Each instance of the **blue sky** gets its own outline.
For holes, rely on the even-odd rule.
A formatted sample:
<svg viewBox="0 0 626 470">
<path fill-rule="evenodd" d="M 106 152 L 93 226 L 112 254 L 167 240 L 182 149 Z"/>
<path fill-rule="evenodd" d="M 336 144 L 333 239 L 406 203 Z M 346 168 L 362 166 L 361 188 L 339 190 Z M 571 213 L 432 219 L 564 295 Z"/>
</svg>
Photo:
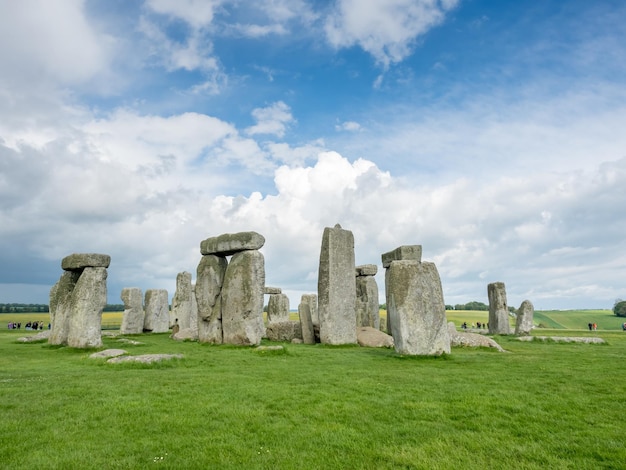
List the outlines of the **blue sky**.
<svg viewBox="0 0 626 470">
<path fill-rule="evenodd" d="M 49 290 L 61 274 L 60 259 L 73 252 L 110 253 L 109 302 L 118 303 L 122 287 L 166 288 L 172 296 L 177 272 L 197 269 L 200 240 L 223 233 L 253 230 L 265 235 L 266 284 L 283 288 L 295 309 L 302 293 L 315 292 L 322 230 L 337 223 L 354 232 L 356 264 L 378 263 L 381 301 L 385 298 L 380 254 L 403 244 L 423 244 L 424 259 L 437 263 L 447 304 L 487 300 L 487 283 L 505 281 L 510 306 L 529 298 L 537 308 L 610 308 L 616 299 L 626 297 L 626 193 L 622 190 L 626 167 L 626 5 L 618 1 L 346 0 L 324 1 L 295 0 L 249 1 L 202 0 L 86 1 L 0 0 L 0 258 L 0 302 L 47 302 Z"/>
</svg>

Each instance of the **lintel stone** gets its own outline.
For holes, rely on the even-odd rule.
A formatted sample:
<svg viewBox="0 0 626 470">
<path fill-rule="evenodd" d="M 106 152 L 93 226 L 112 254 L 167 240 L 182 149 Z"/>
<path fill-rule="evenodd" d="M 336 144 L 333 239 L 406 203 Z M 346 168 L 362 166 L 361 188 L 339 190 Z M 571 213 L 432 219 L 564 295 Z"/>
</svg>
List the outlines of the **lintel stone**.
<svg viewBox="0 0 626 470">
<path fill-rule="evenodd" d="M 74 253 L 63 258 L 61 265 L 62 269 L 66 271 L 81 270 L 87 267 L 99 267 L 108 268 L 110 264 L 111 258 L 109 255 L 92 253 Z"/>
<path fill-rule="evenodd" d="M 377 266 L 373 264 L 365 264 L 367 265 L 362 265 L 358 266 L 355 268 L 356 272 L 356 276 L 373 276 L 377 274 Z"/>
<path fill-rule="evenodd" d="M 388 268 L 392 261 L 411 260 L 421 262 L 422 252 L 422 245 L 403 245 L 389 252 L 382 254 L 382 263 L 384 268 Z"/>
<path fill-rule="evenodd" d="M 233 234 L 223 234 L 216 237 L 212 237 L 202 241 L 200 247 L 201 255 L 207 255 L 228 256 L 243 251 L 260 249 L 265 244 L 265 238 L 260 234 L 251 230 L 250 232 L 241 232 Z"/>
<path fill-rule="evenodd" d="M 282 293 L 282 289 L 277 287 L 273 287 L 265 286 L 264 289 L 264 294 L 268 294 L 271 295 L 276 294 L 280 294 Z"/>
</svg>

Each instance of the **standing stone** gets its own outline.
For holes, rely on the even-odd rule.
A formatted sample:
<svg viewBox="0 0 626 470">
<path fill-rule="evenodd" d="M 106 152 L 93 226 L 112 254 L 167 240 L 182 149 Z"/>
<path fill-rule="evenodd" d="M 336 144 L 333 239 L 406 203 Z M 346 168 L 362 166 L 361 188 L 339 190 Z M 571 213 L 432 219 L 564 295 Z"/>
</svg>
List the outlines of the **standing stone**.
<svg viewBox="0 0 626 470">
<path fill-rule="evenodd" d="M 298 311 L 301 327 L 303 343 L 308 344 L 315 344 L 316 342 L 314 327 L 312 319 L 312 306 L 311 297 L 316 301 L 317 297 L 313 294 L 304 294 L 298 307 Z M 317 305 L 317 302 L 314 303 Z"/>
<path fill-rule="evenodd" d="M 303 294 L 301 297 L 301 303 L 309 305 L 308 306 L 312 322 L 314 326 L 319 326 L 319 318 L 318 301 L 317 294 Z"/>
<path fill-rule="evenodd" d="M 517 311 L 517 315 L 515 329 L 515 335 L 526 335 L 530 334 L 533 327 L 534 307 L 532 303 L 528 300 L 524 300 Z"/>
<path fill-rule="evenodd" d="M 222 344 L 223 340 L 222 317 L 222 300 L 220 295 L 223 284 L 228 262 L 226 258 L 222 256 L 210 255 L 204 255 L 201 259 L 197 269 L 197 274 L 195 290 L 197 303 L 198 329 L 198 338 L 199 342 L 215 344 Z"/>
<path fill-rule="evenodd" d="M 199 326 L 198 324 L 199 320 L 198 313 L 198 308 L 195 290 L 195 284 L 192 284 L 191 303 L 191 309 L 190 328 L 191 336 L 196 339 L 198 338 L 198 330 Z"/>
<path fill-rule="evenodd" d="M 272 323 L 289 321 L 289 299 L 287 295 L 280 293 L 275 294 L 271 294 L 269 298 L 267 313 L 267 319 L 269 323 Z"/>
<path fill-rule="evenodd" d="M 66 345 L 69 332 L 69 323 L 71 312 L 70 308 L 72 295 L 73 291 L 81 273 L 76 271 L 64 271 L 59 280 L 52 288 L 50 292 L 50 301 L 49 305 L 51 324 L 51 330 L 48 342 L 53 345 Z"/>
<path fill-rule="evenodd" d="M 50 302 L 51 330 L 49 340 L 49 344 L 65 345 L 77 348 L 93 348 L 102 346 L 101 333 L 101 318 L 103 309 L 106 304 L 107 289 L 106 285 L 107 273 L 106 269 L 110 263 L 110 255 L 90 253 L 78 253 L 69 255 L 62 260 L 61 266 L 64 271 L 60 279 L 53 287 L 50 292 Z"/>
<path fill-rule="evenodd" d="M 227 344 L 242 345 L 259 345 L 264 334 L 263 311 L 265 276 L 264 257 L 258 250 L 249 250 L 235 253 L 232 257 L 227 267 L 221 292 L 222 304 L 222 316 L 223 342 Z"/>
<path fill-rule="evenodd" d="M 370 264 L 356 267 L 356 327 L 372 327 L 379 330 L 380 325 L 378 287 L 374 276 L 377 272 L 377 265 Z"/>
<path fill-rule="evenodd" d="M 503 334 L 507 335 L 511 333 L 509 321 L 509 313 L 507 305 L 507 301 L 505 285 L 503 282 L 496 282 L 488 284 L 489 314 L 488 330 L 490 334 Z"/>
<path fill-rule="evenodd" d="M 192 277 L 190 272 L 182 272 L 177 274 L 176 283 L 176 290 L 172 300 L 172 305 L 170 323 L 174 325 L 178 319 L 179 329 L 190 329 L 193 321 L 192 314 Z"/>
<path fill-rule="evenodd" d="M 168 300 L 168 292 L 164 289 L 148 289 L 145 293 L 144 307 L 145 311 L 144 325 L 143 327 L 144 331 L 156 333 L 161 333 L 168 332 L 170 328 L 170 318 Z"/>
<path fill-rule="evenodd" d="M 400 354 L 413 355 L 440 355 L 444 353 L 450 353 L 450 340 L 447 326 L 443 293 L 440 278 L 436 267 L 433 263 L 414 260 L 399 260 L 390 262 L 386 272 L 387 314 L 390 319 L 391 331 L 394 341 L 395 350 Z"/>
<path fill-rule="evenodd" d="M 67 345 L 76 348 L 96 348 L 102 346 L 101 333 L 101 321 L 102 313 L 107 301 L 107 289 L 106 285 L 107 271 L 105 267 L 85 267 L 82 272 L 73 290 L 70 305 L 69 331 L 67 339 Z"/>
<path fill-rule="evenodd" d="M 325 228 L 323 235 L 320 257 L 318 281 L 318 304 L 320 323 L 320 339 L 322 343 L 334 345 L 353 344 L 357 343 L 356 326 L 356 296 L 354 275 L 355 271 L 354 238 L 351 231 L 343 230 L 338 223 L 334 228 Z"/>
<path fill-rule="evenodd" d="M 122 334 L 140 334 L 143 330 L 144 321 L 143 298 L 142 292 L 140 288 L 123 288 L 121 292 L 121 299 L 124 303 L 124 310 L 120 332 Z"/>
</svg>

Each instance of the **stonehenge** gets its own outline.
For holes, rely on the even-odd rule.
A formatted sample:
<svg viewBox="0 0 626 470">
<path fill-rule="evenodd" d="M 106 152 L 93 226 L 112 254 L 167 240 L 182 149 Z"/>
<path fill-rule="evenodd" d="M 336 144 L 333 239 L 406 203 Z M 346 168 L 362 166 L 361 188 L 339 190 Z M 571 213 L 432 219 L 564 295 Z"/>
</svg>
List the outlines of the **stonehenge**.
<svg viewBox="0 0 626 470">
<path fill-rule="evenodd" d="M 507 301 L 505 285 L 503 282 L 496 282 L 488 284 L 489 314 L 488 330 L 490 334 L 502 334 L 506 335 L 511 334 L 509 322 L 509 311 L 507 305 Z"/>
<path fill-rule="evenodd" d="M 388 323 L 394 342 L 396 353 L 408 355 L 439 355 L 450 352 L 450 339 L 447 326 L 442 286 L 435 263 L 421 261 L 421 245 L 400 247 L 382 255 L 383 264 L 386 268 L 385 277 Z"/>
<path fill-rule="evenodd" d="M 369 264 L 356 267 L 356 327 L 371 327 L 378 330 L 380 326 L 378 286 L 374 277 L 377 272 L 377 266 L 373 264 Z"/>
<path fill-rule="evenodd" d="M 353 232 L 343 229 L 337 224 L 332 228 L 324 228 L 320 256 L 318 280 L 318 306 L 320 326 L 320 342 L 327 344 L 336 345 L 357 343 L 356 327 L 356 303 L 354 241 Z"/>
<path fill-rule="evenodd" d="M 242 232 L 234 234 L 225 234 L 202 241 L 200 247 L 202 257 L 197 269 L 196 290 L 196 297 L 198 309 L 198 341 L 216 344 L 259 345 L 265 331 L 263 320 L 263 307 L 265 280 L 264 256 L 258 251 L 264 244 L 265 240 L 263 236 L 255 232 Z M 230 262 L 226 256 L 231 256 Z"/>
<path fill-rule="evenodd" d="M 143 298 L 141 288 L 131 288 L 123 288 L 121 294 L 121 299 L 124 304 L 124 311 L 122 319 L 122 323 L 120 329 L 120 334 L 139 334 L 143 332 L 144 319 Z"/>
<path fill-rule="evenodd" d="M 50 290 L 50 305 L 51 331 L 48 340 L 49 344 L 62 345 L 77 348 L 96 348 L 102 346 L 101 331 L 101 322 L 102 312 L 107 300 L 107 270 L 111 260 L 109 255 L 90 253 L 74 253 L 62 259 L 61 266 L 64 271 L 59 280 Z"/>
<path fill-rule="evenodd" d="M 532 303 L 528 300 L 524 300 L 517 311 L 517 315 L 515 329 L 515 335 L 529 335 L 533 327 L 534 307 Z"/>
<path fill-rule="evenodd" d="M 178 324 L 180 330 L 190 330 L 192 337 L 197 337 L 198 331 L 197 304 L 195 300 L 195 296 L 191 273 L 185 271 L 177 274 L 176 283 L 176 289 L 172 301 L 170 320 L 170 325 Z"/>
</svg>

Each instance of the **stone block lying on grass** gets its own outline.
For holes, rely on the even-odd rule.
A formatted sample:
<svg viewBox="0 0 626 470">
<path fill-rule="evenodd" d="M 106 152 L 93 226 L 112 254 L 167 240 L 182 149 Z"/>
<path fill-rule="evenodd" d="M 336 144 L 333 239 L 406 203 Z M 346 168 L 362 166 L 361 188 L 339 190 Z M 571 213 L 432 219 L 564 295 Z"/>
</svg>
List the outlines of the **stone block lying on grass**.
<svg viewBox="0 0 626 470">
<path fill-rule="evenodd" d="M 180 359 L 184 357 L 182 354 L 143 354 L 145 355 L 131 356 L 122 356 L 114 357 L 108 360 L 107 359 L 107 363 L 113 363 L 134 362 L 145 363 L 147 364 L 156 362 L 160 362 L 166 360 L 176 359 Z"/>
<path fill-rule="evenodd" d="M 285 321 L 270 323 L 266 328 L 266 336 L 270 341 L 283 342 L 290 342 L 295 338 L 302 339 L 302 327 L 299 321 L 293 321 L 289 320 Z"/>
<path fill-rule="evenodd" d="M 122 349 L 107 349 L 102 351 L 101 351 L 91 354 L 89 357 L 93 359 L 109 358 L 121 356 L 127 354 L 127 351 L 126 351 Z"/>
<path fill-rule="evenodd" d="M 492 339 L 481 334 L 464 332 L 460 332 L 456 330 L 456 326 L 453 322 L 449 322 L 448 327 L 450 338 L 450 343 L 451 347 L 455 347 L 459 346 L 464 347 L 485 347 L 494 348 L 501 352 L 506 352 L 499 344 Z"/>
<path fill-rule="evenodd" d="M 571 337 L 549 336 L 551 337 L 543 336 L 523 336 L 516 338 L 520 341 L 531 341 L 535 340 L 542 341 L 546 341 L 548 340 L 556 342 L 573 343 L 601 344 L 605 343 L 604 339 L 597 337 Z"/>
<path fill-rule="evenodd" d="M 50 330 L 44 330 L 34 335 L 25 337 L 18 338 L 18 342 L 28 343 L 31 342 L 36 342 L 46 340 L 49 338 L 50 334 Z"/>
<path fill-rule="evenodd" d="M 365 347 L 386 347 L 390 348 L 394 346 L 394 342 L 393 337 L 372 327 L 359 327 L 357 330 L 357 341 L 360 346 Z"/>
</svg>

